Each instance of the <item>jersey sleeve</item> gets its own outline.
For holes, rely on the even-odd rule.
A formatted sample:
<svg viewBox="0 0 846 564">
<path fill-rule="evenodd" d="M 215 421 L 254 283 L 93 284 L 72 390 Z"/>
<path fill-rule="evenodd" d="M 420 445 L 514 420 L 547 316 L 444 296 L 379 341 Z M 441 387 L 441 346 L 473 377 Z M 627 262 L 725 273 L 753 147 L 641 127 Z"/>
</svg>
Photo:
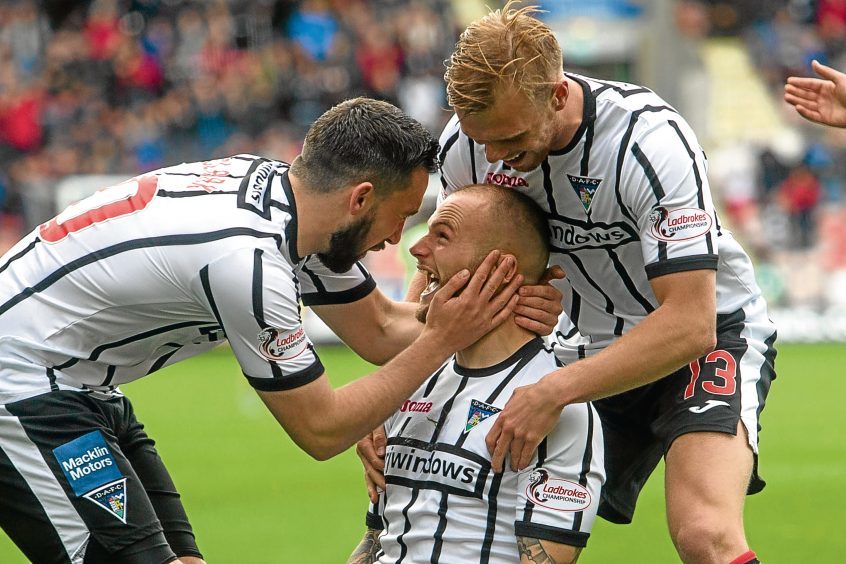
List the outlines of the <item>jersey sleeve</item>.
<svg viewBox="0 0 846 564">
<path fill-rule="evenodd" d="M 600 490 L 605 479 L 602 431 L 598 416 L 590 404 L 571 404 L 563 410 L 559 424 L 541 444 L 533 464 L 517 474 L 517 500 L 515 520 L 515 536 L 542 539 L 578 547 L 586 545 L 598 509 Z"/>
<path fill-rule="evenodd" d="M 646 274 L 650 279 L 675 272 L 704 269 L 717 269 L 717 221 L 706 173 L 706 160 L 692 129 L 679 117 L 645 125 L 630 145 L 621 180 L 621 190 L 625 204 L 634 213 L 641 239 Z"/>
<path fill-rule="evenodd" d="M 324 369 L 303 327 L 299 309 L 298 281 L 290 264 L 283 259 L 258 249 L 243 249 L 220 258 L 203 268 L 200 273 L 200 282 L 208 304 L 224 331 L 247 380 L 257 390 L 276 391 L 296 388 L 315 380 L 323 374 Z"/>
<path fill-rule="evenodd" d="M 472 161 L 470 157 L 470 146 L 467 139 L 461 132 L 457 116 L 455 114 L 445 127 L 440 138 L 441 152 L 439 156 L 440 168 L 441 189 L 438 196 L 437 205 L 439 206 L 446 196 L 459 188 L 473 183 Z"/>
<path fill-rule="evenodd" d="M 334 273 L 315 255 L 311 255 L 305 262 L 301 268 L 300 282 L 302 291 L 302 303 L 307 306 L 352 303 L 365 297 L 376 288 L 376 282 L 362 264 L 358 262 L 346 273 Z"/>
</svg>

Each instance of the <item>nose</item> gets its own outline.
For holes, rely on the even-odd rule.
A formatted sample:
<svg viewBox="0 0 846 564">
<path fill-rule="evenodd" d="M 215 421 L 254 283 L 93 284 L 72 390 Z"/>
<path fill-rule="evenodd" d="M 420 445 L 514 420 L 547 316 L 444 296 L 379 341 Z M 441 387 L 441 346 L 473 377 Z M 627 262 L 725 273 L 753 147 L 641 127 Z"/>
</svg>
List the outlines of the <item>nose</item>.
<svg viewBox="0 0 846 564">
<path fill-rule="evenodd" d="M 485 146 L 485 152 L 486 160 L 490 163 L 496 163 L 500 161 L 507 156 L 507 148 L 495 145 L 490 144 Z"/>
<path fill-rule="evenodd" d="M 394 231 L 386 240 L 390 244 L 394 245 L 398 244 L 401 238 L 405 222 L 404 219 L 399 222 Z"/>
<path fill-rule="evenodd" d="M 426 255 L 427 251 L 426 242 L 426 236 L 420 238 L 417 242 L 410 247 L 410 252 L 415 258 L 419 259 Z"/>
</svg>

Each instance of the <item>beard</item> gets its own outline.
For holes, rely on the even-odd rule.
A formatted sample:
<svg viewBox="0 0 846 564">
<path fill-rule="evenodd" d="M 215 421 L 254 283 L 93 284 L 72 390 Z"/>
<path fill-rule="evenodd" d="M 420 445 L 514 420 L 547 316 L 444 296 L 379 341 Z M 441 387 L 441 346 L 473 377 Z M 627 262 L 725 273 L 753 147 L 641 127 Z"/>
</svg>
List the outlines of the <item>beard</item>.
<svg viewBox="0 0 846 564">
<path fill-rule="evenodd" d="M 375 216 L 375 209 L 366 216 L 346 227 L 333 233 L 330 239 L 330 245 L 328 251 L 316 254 L 328 269 L 336 273 L 343 273 L 349 271 L 366 251 L 365 246 L 365 241 L 370 232 Z"/>
<path fill-rule="evenodd" d="M 427 316 L 429 309 L 429 304 L 419 304 L 415 312 L 415 317 L 418 322 L 425 324 L 426 322 Z"/>
</svg>

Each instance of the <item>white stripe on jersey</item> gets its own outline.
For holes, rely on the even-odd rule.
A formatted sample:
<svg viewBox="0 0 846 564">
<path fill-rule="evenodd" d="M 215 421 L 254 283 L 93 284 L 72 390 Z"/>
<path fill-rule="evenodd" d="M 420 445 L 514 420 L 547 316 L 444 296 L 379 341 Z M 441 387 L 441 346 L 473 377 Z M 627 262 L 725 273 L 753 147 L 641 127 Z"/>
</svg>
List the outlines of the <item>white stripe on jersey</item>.
<svg viewBox="0 0 846 564">
<path fill-rule="evenodd" d="M 587 540 L 598 507 L 600 489 L 604 476 L 602 429 L 597 414 L 590 404 L 571 404 L 563 410 L 559 425 L 541 444 L 531 465 L 525 471 L 496 474 L 491 470 L 485 439 L 498 411 L 502 409 L 516 388 L 535 382 L 558 367 L 554 354 L 535 338 L 506 360 L 488 369 L 465 369 L 450 361 L 422 385 L 386 424 L 388 439 L 385 461 L 386 490 L 380 507 L 385 529 L 380 539 L 383 550 L 379 562 L 427 562 L 431 561 L 511 563 L 519 560 L 515 535 L 543 538 L 580 546 Z M 546 499 L 544 504 L 529 500 L 528 495 L 543 483 L 547 484 L 546 494 L 550 499 L 557 491 L 584 496 L 578 510 L 562 508 L 566 501 Z M 370 522 L 379 510 L 371 506 Z"/>
<path fill-rule="evenodd" d="M 585 96 L 583 123 L 568 146 L 550 154 L 538 169 L 527 173 L 515 171 L 500 162 L 488 164 L 484 149 L 463 134 L 454 115 L 441 136 L 442 190 L 439 201 L 459 187 L 473 183 L 491 183 L 510 186 L 531 196 L 547 213 L 551 230 L 552 264 L 562 265 L 568 279 L 556 283 L 563 293 L 565 310 L 570 319 L 562 316 L 558 334 L 563 346 L 571 346 L 565 337 L 575 337 L 583 355 L 602 348 L 635 325 L 658 306 L 648 279 L 683 270 L 717 269 L 717 312 L 734 312 L 760 295 L 748 256 L 727 230 L 719 226 L 706 175 L 706 159 L 691 128 L 674 109 L 647 88 L 568 74 L 581 86 Z M 572 321 L 584 339 L 573 333 Z"/>
<path fill-rule="evenodd" d="M 347 302 L 362 298 L 376 285 L 360 264 L 344 275 L 332 274 L 317 258 L 296 256 L 297 208 L 287 176 L 288 164 L 246 154 L 205 162 L 188 163 L 154 171 L 98 193 L 74 205 L 33 232 L 0 259 L 0 405 L 56 389 L 92 389 L 111 394 L 117 386 L 214 347 L 228 337 L 243 370 L 253 386 L 262 389 L 283 389 L 301 385 L 321 375 L 322 367 L 302 329 L 299 304 Z"/>
<path fill-rule="evenodd" d="M 33 495 L 37 498 L 61 541 L 71 564 L 82 564 L 90 533 L 79 514 L 44 459 L 37 445 L 30 440 L 18 418 L 0 405 L 0 437 L 4 437 L 0 447 L 32 490 Z"/>
</svg>

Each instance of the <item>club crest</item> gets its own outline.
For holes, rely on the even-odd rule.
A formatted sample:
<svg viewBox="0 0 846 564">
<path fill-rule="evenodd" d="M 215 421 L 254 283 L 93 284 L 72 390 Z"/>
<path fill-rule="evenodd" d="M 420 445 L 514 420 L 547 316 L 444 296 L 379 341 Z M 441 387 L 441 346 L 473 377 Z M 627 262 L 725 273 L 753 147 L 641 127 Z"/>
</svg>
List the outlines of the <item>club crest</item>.
<svg viewBox="0 0 846 564">
<path fill-rule="evenodd" d="M 467 434 L 480 423 L 486 419 L 500 412 L 501 408 L 496 407 L 472 398 L 469 410 L 466 425 L 463 434 Z"/>
<path fill-rule="evenodd" d="M 583 206 L 586 212 L 588 212 L 596 191 L 601 183 L 602 179 L 591 178 L 587 177 L 581 177 L 568 174 L 568 178 L 571 184 Z"/>
</svg>

